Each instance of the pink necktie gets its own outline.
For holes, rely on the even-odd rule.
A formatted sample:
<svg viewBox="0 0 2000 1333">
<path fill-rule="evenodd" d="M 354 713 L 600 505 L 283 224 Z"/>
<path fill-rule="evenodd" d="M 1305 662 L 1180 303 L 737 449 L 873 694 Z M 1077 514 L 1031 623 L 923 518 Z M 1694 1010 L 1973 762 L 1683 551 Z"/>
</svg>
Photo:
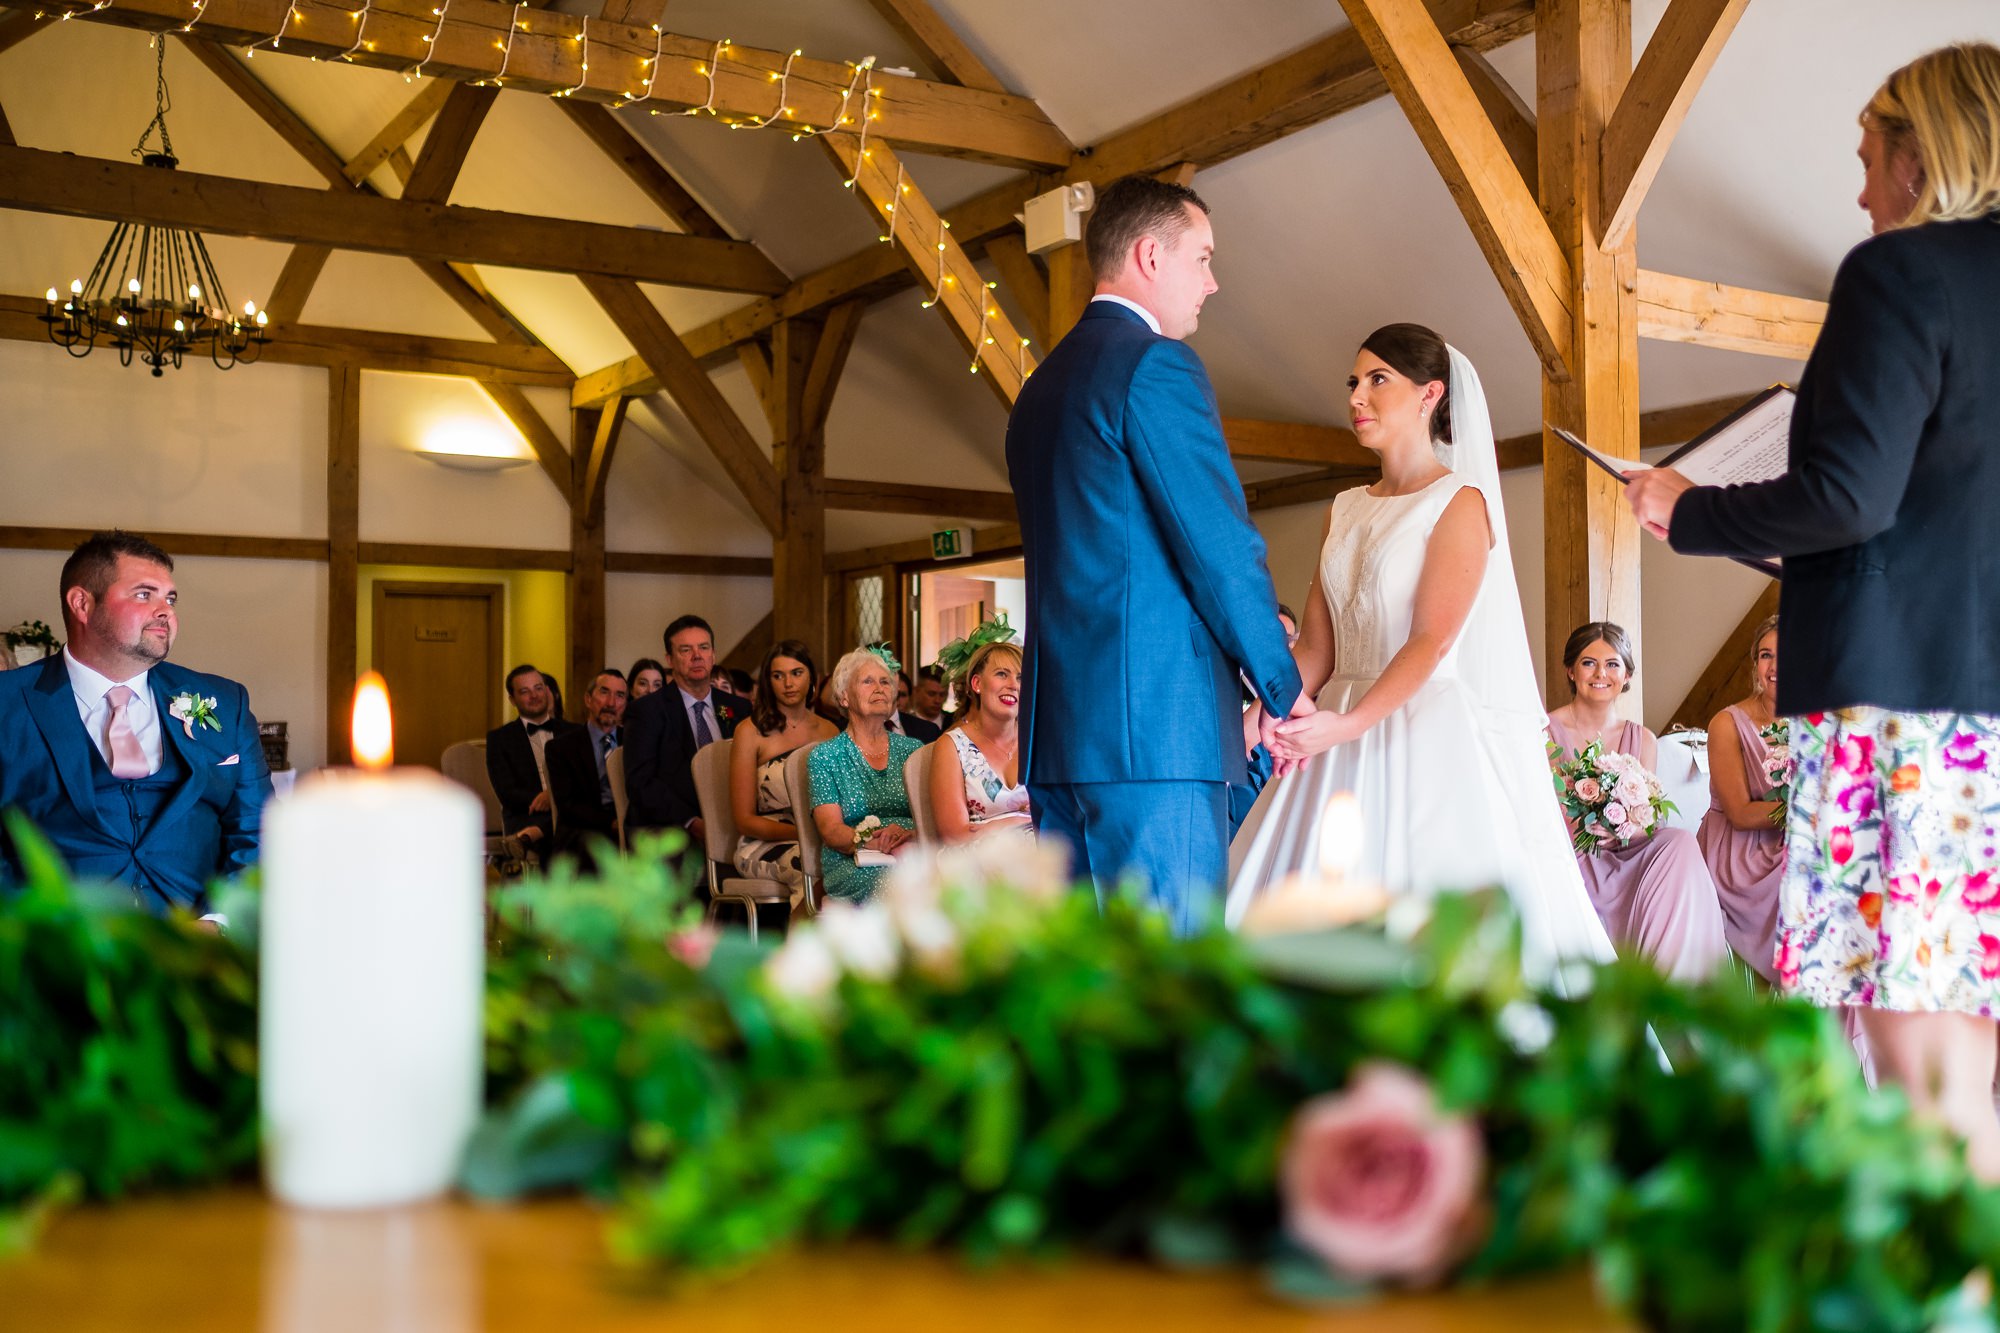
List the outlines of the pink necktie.
<svg viewBox="0 0 2000 1333">
<path fill-rule="evenodd" d="M 105 693 L 111 709 L 107 738 L 111 775 L 122 780 L 140 779 L 150 775 L 150 766 L 128 716 L 128 708 L 135 695 L 134 691 L 123 685 L 114 685 Z"/>
</svg>

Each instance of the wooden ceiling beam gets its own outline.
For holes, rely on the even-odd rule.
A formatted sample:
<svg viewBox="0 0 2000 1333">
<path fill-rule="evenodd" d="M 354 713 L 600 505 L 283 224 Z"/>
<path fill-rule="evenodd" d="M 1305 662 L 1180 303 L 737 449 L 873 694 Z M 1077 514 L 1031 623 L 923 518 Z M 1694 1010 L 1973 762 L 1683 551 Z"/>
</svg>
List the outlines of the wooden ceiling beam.
<svg viewBox="0 0 2000 1333">
<path fill-rule="evenodd" d="M 816 341 L 803 388 L 800 415 L 803 430 L 810 434 L 823 434 L 835 395 L 867 307 L 865 302 L 851 301 L 835 307 L 829 313 Z"/>
<path fill-rule="evenodd" d="M 5 18 L 0 20 L 0 55 L 4 53 L 44 28 L 54 26 L 52 22 L 46 21 L 43 12 L 38 12 L 31 8 L 21 8 L 15 10 Z"/>
<path fill-rule="evenodd" d="M 446 203 L 480 128 L 500 90 L 496 87 L 460 84 L 452 88 L 430 129 L 409 178 L 404 182 L 401 198 L 406 201 Z"/>
<path fill-rule="evenodd" d="M 358 154 L 344 163 L 342 173 L 347 180 L 359 183 L 403 149 L 415 132 L 440 111 L 455 85 L 440 79 L 425 82 L 423 87 Z"/>
<path fill-rule="evenodd" d="M 323 366 L 352 364 L 368 370 L 467 377 L 502 387 L 520 385 L 568 389 L 574 381 L 566 366 L 545 348 L 302 324 L 273 324 L 259 359 L 269 363 Z M 41 298 L 0 294 L 0 338 L 16 341 L 48 342 L 48 329 L 39 319 L 47 306 Z"/>
<path fill-rule="evenodd" d="M 1572 350 L 1570 262 L 1433 17 L 1418 6 L 1395 0 L 1341 0 L 1345 12 L 1371 53 L 1443 179 L 1551 380 L 1566 380 Z"/>
<path fill-rule="evenodd" d="M 791 51 L 727 44 L 708 72 L 719 45 L 716 40 L 560 13 L 536 12 L 515 25 L 515 6 L 495 0 L 455 0 L 442 22 L 430 0 L 375 0 L 359 17 L 342 6 L 291 5 L 289 0 L 239 0 L 203 11 L 196 31 L 225 46 L 245 47 L 266 41 L 292 15 L 280 52 L 285 56 L 333 59 L 345 56 L 365 24 L 364 44 L 352 56 L 353 63 L 400 71 L 419 65 L 434 78 L 469 84 L 498 76 L 504 59 L 508 87 L 603 103 L 640 105 L 673 112 L 707 106 L 723 121 L 762 120 L 781 133 L 826 129 L 841 112 L 855 115 L 862 76 L 848 63 L 795 57 Z M 1045 171 L 1067 167 L 1074 150 L 1032 99 L 873 71 L 870 140 L 913 150 Z M 44 11 L 148 31 L 182 30 L 189 20 L 187 0 L 45 0 Z M 584 60 L 584 23 L 588 22 L 589 59 Z"/>
<path fill-rule="evenodd" d="M 280 325 L 297 323 L 313 288 L 332 252 L 328 246 L 299 245 L 293 247 L 264 306 L 264 310 L 270 321 Z"/>
<path fill-rule="evenodd" d="M 918 562 L 931 563 L 934 557 L 928 537 L 841 552 L 830 552 L 827 557 L 827 572 L 833 574 Z M 986 559 L 997 553 L 1018 551 L 1022 543 L 1020 528 L 1013 522 L 972 529 L 970 547 L 965 560 Z M 940 562 L 947 565 L 961 562 Z"/>
<path fill-rule="evenodd" d="M 1363 469 L 1341 467 L 1323 469 L 1244 485 L 1247 507 L 1254 512 L 1309 503 L 1327 503 L 1344 490 L 1370 484 L 1381 477 L 1379 468 Z"/>
<path fill-rule="evenodd" d="M 354 183 L 345 175 L 345 164 L 305 122 L 261 83 L 230 50 L 199 37 L 181 36 L 181 42 L 191 54 L 332 185 L 347 189 Z"/>
<path fill-rule="evenodd" d="M 1073 164 L 1065 179 L 1103 183 L 1127 174 L 1156 172 L 1184 161 L 1209 168 L 1382 96 L 1389 88 L 1358 33 L 1349 27 L 1254 69 L 1094 145 Z M 1427 0 L 1423 5 L 1452 46 L 1483 53 L 1533 31 L 1534 0 Z"/>
<path fill-rule="evenodd" d="M 734 357 L 736 348 L 785 319 L 807 317 L 849 300 L 873 300 L 911 287 L 915 281 L 899 251 L 880 243 L 798 279 L 776 298 L 757 300 L 682 335 L 688 351 L 703 365 L 721 364 Z M 1039 178 L 1024 177 L 998 186 L 944 212 L 954 237 L 971 252 L 993 236 L 1015 227 L 1014 216 L 1039 187 Z M 580 377 L 572 404 L 578 408 L 596 406 L 619 394 L 645 396 L 662 388 L 641 357 L 633 356 Z"/>
<path fill-rule="evenodd" d="M 1360 445 L 1350 430 L 1326 425 L 1225 417 L 1222 426 L 1232 457 L 1248 460 L 1311 463 L 1326 467 L 1353 468 L 1378 468 L 1377 456 Z"/>
<path fill-rule="evenodd" d="M 1622 243 L 1700 87 L 1741 16 L 1748 0 L 1672 0 L 1632 73 L 1604 130 L 1596 218 L 1601 244 L 1609 248 Z"/>
<path fill-rule="evenodd" d="M 567 273 L 585 269 L 610 277 L 719 290 L 777 293 L 786 289 L 785 277 L 749 244 L 605 225 L 252 182 L 14 147 L 0 149 L 0 206 L 39 212 L 191 228 L 199 231 L 450 261 L 462 261 Z"/>
<path fill-rule="evenodd" d="M 1531 194 L 1538 194 L 1539 160 L 1538 138 L 1534 110 L 1482 54 L 1467 47 L 1453 46 L 1452 52 Z"/>
<path fill-rule="evenodd" d="M 776 536 L 783 530 L 778 473 L 695 358 L 635 283 L 593 274 L 579 275 L 588 291 L 633 346 L 709 448 L 767 530 Z"/>
<path fill-rule="evenodd" d="M 518 387 L 508 384 L 483 381 L 481 387 L 529 445 L 543 473 L 564 497 L 570 493 L 572 464 L 568 450 L 561 437 L 547 422 Z"/>
<path fill-rule="evenodd" d="M 1639 447 L 1643 450 L 1684 443 L 1740 406 L 1749 395 L 1731 396 L 1644 412 L 1639 416 Z M 1496 444 L 1499 466 L 1503 471 L 1542 466 L 1544 459 L 1545 436 L 1541 431 L 1500 439 Z"/>
<path fill-rule="evenodd" d="M 606 558 L 607 571 L 613 573 L 633 573 L 770 579 L 774 562 L 768 557 L 749 557 L 706 554 L 680 554 L 633 552 L 608 552 Z"/>
<path fill-rule="evenodd" d="M 904 258 L 919 285 L 929 284 L 933 293 L 926 303 L 944 316 L 972 360 L 967 365 L 976 373 L 982 373 L 1009 408 L 1037 362 L 988 288 L 985 280 L 941 214 L 932 206 L 892 149 L 877 145 L 863 151 L 856 136 L 836 132 L 820 140 L 848 176 L 855 195 L 865 201 Z"/>
<path fill-rule="evenodd" d="M 1010 92 L 927 0 L 869 0 L 874 9 L 924 60 L 943 80 L 963 86 L 1001 94 Z"/>
<path fill-rule="evenodd" d="M 606 405 L 599 413 L 588 456 L 583 465 L 582 493 L 579 499 L 584 512 L 592 516 L 595 521 L 601 523 L 604 509 L 606 485 L 622 428 L 625 422 L 630 399 L 620 398 Z"/>
<path fill-rule="evenodd" d="M 618 117 L 604 106 L 564 98 L 556 101 L 573 122 L 684 233 L 724 240 L 732 239 L 729 232 L 681 183 Z"/>
<path fill-rule="evenodd" d="M 978 521 L 1013 522 L 1018 514 L 1012 492 L 827 478 L 819 480 L 816 488 L 829 509 L 968 519 Z"/>
<path fill-rule="evenodd" d="M 1761 590 L 1757 598 L 1729 634 L 1670 718 L 1669 727 L 1705 728 L 1717 713 L 1748 691 L 1748 671 L 1757 626 L 1766 618 L 1778 612 L 1780 586 L 1773 580 Z"/>
<path fill-rule="evenodd" d="M 1020 308 L 1037 346 L 1046 350 L 1052 347 L 1050 316 L 1051 293 L 1048 280 L 1026 249 L 1024 236 L 1009 232 L 996 236 L 987 244 L 986 253 L 1000 273 L 1000 281 Z"/>
<path fill-rule="evenodd" d="M 1641 269 L 1637 289 L 1639 336 L 1796 360 L 1806 359 L 1823 325 L 1827 306 L 1823 302 L 1708 282 Z"/>
</svg>

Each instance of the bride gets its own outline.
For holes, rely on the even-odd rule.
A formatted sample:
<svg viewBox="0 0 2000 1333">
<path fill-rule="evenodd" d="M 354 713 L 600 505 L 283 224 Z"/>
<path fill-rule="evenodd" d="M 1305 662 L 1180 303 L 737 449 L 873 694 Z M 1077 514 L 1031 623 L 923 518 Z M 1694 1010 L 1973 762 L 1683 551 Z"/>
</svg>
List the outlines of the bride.
<svg viewBox="0 0 2000 1333">
<path fill-rule="evenodd" d="M 1330 795 L 1353 791 L 1364 829 L 1356 875 L 1397 892 L 1432 893 L 1504 885 L 1520 913 L 1528 975 L 1548 979 L 1561 959 L 1609 960 L 1614 952 L 1581 880 L 1549 779 L 1540 706 L 1508 544 L 1493 433 L 1480 381 L 1469 361 L 1423 325 L 1393 324 L 1366 339 L 1348 381 L 1354 434 L 1381 458 L 1381 482 L 1339 493 L 1333 505 L 1295 656 L 1308 693 L 1317 691 L 1320 713 L 1280 724 L 1281 742 L 1309 758 L 1266 788 L 1234 842 L 1227 917 L 1234 926 L 1257 895 L 1288 875 L 1320 865 L 1321 816 Z"/>
</svg>

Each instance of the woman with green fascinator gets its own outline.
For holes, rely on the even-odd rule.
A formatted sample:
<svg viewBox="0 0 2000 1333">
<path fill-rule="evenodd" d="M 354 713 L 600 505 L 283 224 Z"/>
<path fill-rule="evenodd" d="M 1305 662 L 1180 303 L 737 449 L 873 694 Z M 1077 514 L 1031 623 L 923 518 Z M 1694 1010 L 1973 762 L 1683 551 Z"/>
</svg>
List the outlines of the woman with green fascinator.
<svg viewBox="0 0 2000 1333">
<path fill-rule="evenodd" d="M 930 765 L 930 797 L 940 839 L 948 844 L 996 832 L 1032 832 L 1028 791 L 1019 774 L 1018 751 L 1022 656 L 1004 612 L 940 651 L 939 660 L 962 700 L 958 724 L 936 743 L 938 760 Z"/>
<path fill-rule="evenodd" d="M 814 747 L 808 759 L 813 817 L 822 839 L 822 877 L 827 896 L 862 901 L 873 895 L 889 866 L 875 855 L 895 856 L 914 839 L 914 820 L 904 772 L 906 762 L 922 743 L 886 729 L 895 709 L 897 661 L 885 644 L 860 648 L 846 654 L 833 669 L 832 686 L 836 703 L 847 711 L 848 727 L 839 735 Z"/>
</svg>

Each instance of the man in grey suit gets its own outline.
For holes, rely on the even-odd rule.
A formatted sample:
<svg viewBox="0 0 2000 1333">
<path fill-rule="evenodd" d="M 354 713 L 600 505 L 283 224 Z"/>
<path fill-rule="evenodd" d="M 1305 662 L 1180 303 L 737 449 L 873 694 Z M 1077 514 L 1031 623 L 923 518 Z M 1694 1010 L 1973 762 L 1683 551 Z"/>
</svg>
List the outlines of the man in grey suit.
<svg viewBox="0 0 2000 1333">
<path fill-rule="evenodd" d="M 1206 297 L 1218 289 L 1210 269 L 1214 243 L 1206 204 L 1191 190 L 1147 177 L 1127 177 L 1102 192 L 1085 238 L 1097 292 L 1081 319 L 1025 384 L 1010 419 L 1006 451 L 1023 534 L 1028 595 L 1020 761 L 1042 834 L 1065 840 L 1102 895 L 1128 873 L 1140 876 L 1181 933 L 1205 919 L 1227 868 L 1227 784 L 1246 780 L 1238 678 L 1249 681 L 1272 720 L 1310 709 L 1282 631 L 1262 538 L 1250 522 L 1203 363 L 1186 345 Z"/>
</svg>

